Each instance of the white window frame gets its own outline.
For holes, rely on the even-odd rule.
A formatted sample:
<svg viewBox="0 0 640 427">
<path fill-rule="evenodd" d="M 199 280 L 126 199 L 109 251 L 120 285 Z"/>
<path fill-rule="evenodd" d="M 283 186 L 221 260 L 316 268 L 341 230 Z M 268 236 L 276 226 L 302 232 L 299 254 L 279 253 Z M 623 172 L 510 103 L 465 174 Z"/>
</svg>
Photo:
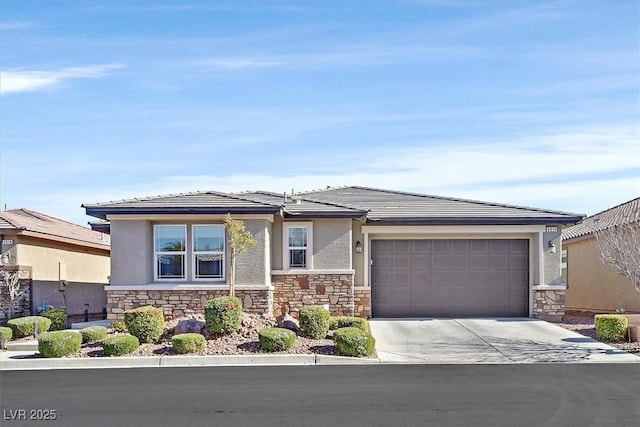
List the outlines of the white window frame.
<svg viewBox="0 0 640 427">
<path fill-rule="evenodd" d="M 313 222 L 288 222 L 283 224 L 283 266 L 284 270 L 311 270 L 313 267 Z M 289 247 L 289 228 L 307 228 L 306 265 L 305 267 L 291 267 L 290 258 L 290 251 L 291 247 Z M 298 246 L 292 249 L 301 249 Z"/>
<path fill-rule="evenodd" d="M 154 227 L 153 239 L 154 249 L 153 266 L 154 264 L 154 279 L 157 281 L 178 281 L 183 282 L 187 280 L 187 242 L 188 244 L 187 226 L 183 224 L 156 224 Z M 183 251 L 158 251 L 157 244 L 157 236 L 156 231 L 164 227 L 182 227 L 184 230 L 185 247 Z M 158 257 L 165 255 L 182 255 L 182 265 L 183 277 L 179 278 L 159 277 L 158 264 Z"/>
<path fill-rule="evenodd" d="M 226 227 L 222 224 L 193 224 L 191 227 L 191 247 L 192 269 L 192 273 L 193 281 L 219 282 L 225 281 L 226 275 Z M 199 227 L 214 227 L 222 229 L 223 243 L 221 251 L 195 251 L 195 240 L 196 236 L 195 229 Z M 221 277 L 217 278 L 198 278 L 197 275 L 197 264 L 196 266 L 197 255 L 221 255 Z"/>
</svg>

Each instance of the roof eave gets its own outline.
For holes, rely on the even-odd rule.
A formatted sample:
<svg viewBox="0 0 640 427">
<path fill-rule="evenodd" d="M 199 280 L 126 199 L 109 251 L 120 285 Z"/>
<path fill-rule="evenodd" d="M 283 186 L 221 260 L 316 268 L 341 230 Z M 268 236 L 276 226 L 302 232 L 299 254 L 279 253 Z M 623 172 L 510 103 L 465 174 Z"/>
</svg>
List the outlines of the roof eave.
<svg viewBox="0 0 640 427">
<path fill-rule="evenodd" d="M 257 215 L 264 214 L 279 214 L 281 208 L 277 207 L 244 208 L 240 207 L 227 208 L 205 207 L 173 207 L 169 208 L 165 207 L 159 208 L 151 207 L 143 208 L 139 207 L 135 208 L 128 207 L 124 208 L 118 207 L 92 207 L 86 206 L 85 209 L 87 215 L 106 220 L 108 215 L 144 215 L 155 214 L 159 215 L 182 214 L 188 215 L 191 214 L 240 214 L 249 215 L 253 214 Z"/>
<path fill-rule="evenodd" d="M 507 218 L 493 217 L 489 218 L 475 217 L 431 217 L 427 218 L 413 217 L 398 217 L 396 218 L 368 218 L 366 223 L 382 224 L 419 225 L 534 225 L 557 224 L 563 225 L 570 224 L 574 224 L 580 221 L 582 217 L 567 217 L 563 218 L 553 217 L 523 218 Z"/>
</svg>

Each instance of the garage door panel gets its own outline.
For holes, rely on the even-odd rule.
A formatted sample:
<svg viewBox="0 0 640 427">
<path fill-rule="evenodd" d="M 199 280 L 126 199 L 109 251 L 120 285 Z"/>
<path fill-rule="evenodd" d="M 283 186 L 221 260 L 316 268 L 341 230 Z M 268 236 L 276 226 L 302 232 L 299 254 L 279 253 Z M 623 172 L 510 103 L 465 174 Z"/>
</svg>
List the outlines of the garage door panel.
<svg viewBox="0 0 640 427">
<path fill-rule="evenodd" d="M 439 240 L 372 240 L 372 309 L 374 317 L 464 317 L 487 316 L 526 316 L 528 312 L 529 272 L 529 241 L 525 239 L 514 240 L 504 239 L 483 239 Z"/>
</svg>

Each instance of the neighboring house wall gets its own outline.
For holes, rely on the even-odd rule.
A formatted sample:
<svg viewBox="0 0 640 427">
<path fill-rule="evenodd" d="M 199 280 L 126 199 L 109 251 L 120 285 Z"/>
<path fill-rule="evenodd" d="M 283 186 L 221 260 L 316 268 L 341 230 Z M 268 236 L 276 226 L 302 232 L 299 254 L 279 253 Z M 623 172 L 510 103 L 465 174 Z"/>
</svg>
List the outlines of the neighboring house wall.
<svg viewBox="0 0 640 427">
<path fill-rule="evenodd" d="M 565 248 L 568 252 L 568 287 L 566 293 L 566 310 L 574 310 L 600 312 L 614 312 L 619 309 L 623 309 L 628 312 L 640 313 L 640 294 L 634 288 L 629 280 L 609 269 L 600 258 L 595 238 L 589 237 L 571 242 L 565 242 Z"/>
<path fill-rule="evenodd" d="M 37 306 L 45 299 L 56 308 L 65 306 L 69 315 L 82 314 L 86 308 L 92 313 L 100 313 L 105 306 L 106 296 L 104 285 L 108 283 L 110 267 L 108 252 L 86 247 L 82 248 L 62 243 L 21 236 L 15 236 L 16 248 L 16 257 L 19 264 L 32 266 L 32 309 L 34 313 Z"/>
</svg>

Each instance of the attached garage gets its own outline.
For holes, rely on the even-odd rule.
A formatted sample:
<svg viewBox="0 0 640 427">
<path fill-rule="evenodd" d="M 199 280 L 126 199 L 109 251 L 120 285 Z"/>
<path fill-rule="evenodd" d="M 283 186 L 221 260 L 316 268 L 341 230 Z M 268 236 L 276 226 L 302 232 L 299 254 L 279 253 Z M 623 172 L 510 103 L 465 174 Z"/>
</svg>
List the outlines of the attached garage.
<svg viewBox="0 0 640 427">
<path fill-rule="evenodd" d="M 529 317 L 529 239 L 379 239 L 371 241 L 371 283 L 372 317 L 384 318 L 437 317 Z"/>
</svg>

